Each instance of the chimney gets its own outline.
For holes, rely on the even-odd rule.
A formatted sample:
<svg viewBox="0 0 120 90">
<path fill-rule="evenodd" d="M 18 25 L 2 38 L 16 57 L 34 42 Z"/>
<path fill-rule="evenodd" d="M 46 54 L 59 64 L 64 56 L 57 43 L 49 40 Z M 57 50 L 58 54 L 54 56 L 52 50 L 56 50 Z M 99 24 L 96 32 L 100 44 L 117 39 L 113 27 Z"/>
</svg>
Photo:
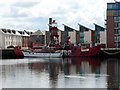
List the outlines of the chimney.
<svg viewBox="0 0 120 90">
<path fill-rule="evenodd" d="M 49 32 L 51 27 L 50 24 L 52 24 L 52 18 L 49 18 Z"/>
</svg>

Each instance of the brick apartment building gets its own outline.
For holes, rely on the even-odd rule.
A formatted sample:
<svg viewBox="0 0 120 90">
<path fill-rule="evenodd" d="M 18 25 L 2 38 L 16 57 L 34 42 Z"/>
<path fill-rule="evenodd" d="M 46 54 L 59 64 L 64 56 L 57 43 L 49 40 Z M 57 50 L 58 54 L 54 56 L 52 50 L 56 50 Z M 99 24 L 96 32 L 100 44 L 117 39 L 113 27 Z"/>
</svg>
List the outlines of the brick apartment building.
<svg viewBox="0 0 120 90">
<path fill-rule="evenodd" d="M 45 44 L 45 37 L 44 33 L 40 30 L 35 31 L 31 36 L 30 34 L 30 43 L 31 41 L 35 44 Z"/>
<path fill-rule="evenodd" d="M 107 3 L 107 17 L 106 22 L 107 36 L 107 47 L 110 48 L 115 48 L 120 47 L 120 2 L 116 2 L 112 3 Z"/>
</svg>

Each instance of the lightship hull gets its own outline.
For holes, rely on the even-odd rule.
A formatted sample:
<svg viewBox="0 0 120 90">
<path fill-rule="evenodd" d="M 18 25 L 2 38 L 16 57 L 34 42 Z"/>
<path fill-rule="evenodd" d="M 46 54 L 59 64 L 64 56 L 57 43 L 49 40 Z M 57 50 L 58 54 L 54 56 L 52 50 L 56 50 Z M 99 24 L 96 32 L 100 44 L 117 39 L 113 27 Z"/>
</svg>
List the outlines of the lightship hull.
<svg viewBox="0 0 120 90">
<path fill-rule="evenodd" d="M 98 56 L 100 54 L 101 46 L 99 45 L 97 46 L 93 46 L 95 47 L 90 48 L 86 51 L 82 51 L 80 46 L 72 47 L 71 48 L 71 53 L 69 53 L 66 55 L 63 56 L 72 57 L 87 57 Z"/>
</svg>

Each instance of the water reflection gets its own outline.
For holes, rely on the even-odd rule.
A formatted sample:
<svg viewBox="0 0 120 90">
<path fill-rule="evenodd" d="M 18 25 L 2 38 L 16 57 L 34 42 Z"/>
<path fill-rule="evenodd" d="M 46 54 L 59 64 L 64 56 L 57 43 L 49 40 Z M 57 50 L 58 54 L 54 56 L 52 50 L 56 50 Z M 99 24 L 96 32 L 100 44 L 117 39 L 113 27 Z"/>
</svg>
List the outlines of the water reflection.
<svg viewBox="0 0 120 90">
<path fill-rule="evenodd" d="M 9 59 L 3 60 L 1 65 L 2 67 L 2 85 L 3 87 L 16 88 L 107 88 L 119 88 L 120 80 L 119 81 L 120 72 L 119 74 L 120 63 L 119 59 L 115 58 L 109 58 L 105 59 L 101 58 L 93 58 L 87 57 L 89 58 L 63 58 L 65 59 L 59 58 L 46 59 L 38 58 L 31 58 L 17 59 L 7 60 Z"/>
<path fill-rule="evenodd" d="M 108 58 L 107 61 L 107 72 L 110 76 L 107 78 L 108 84 L 108 88 L 118 88 L 118 90 L 119 90 L 120 86 L 120 59 L 118 58 Z"/>
<path fill-rule="evenodd" d="M 48 76 L 47 78 L 49 79 L 49 84 L 51 88 L 56 88 L 58 79 L 58 75 L 62 72 L 63 68 L 62 67 L 62 60 L 63 62 L 62 58 L 58 58 L 56 59 L 50 59 L 44 60 L 47 62 L 40 63 L 42 62 L 36 63 L 29 63 L 28 65 L 30 70 L 33 71 L 33 70 L 37 72 L 36 73 L 41 72 L 45 72 L 49 75 Z"/>
<path fill-rule="evenodd" d="M 72 72 L 74 71 L 70 71 L 70 67 L 72 67 L 76 70 L 74 70 L 76 74 L 84 75 L 88 73 L 90 74 L 91 73 L 100 74 L 100 65 L 101 63 L 99 59 L 97 58 L 91 58 L 93 57 L 90 58 L 86 57 L 88 58 L 83 57 L 85 58 L 69 58 L 68 60 L 68 57 L 66 61 L 66 59 L 64 60 L 65 62 L 64 68 L 65 72 L 64 71 L 65 75 L 70 75 L 70 72 L 74 73 Z"/>
</svg>

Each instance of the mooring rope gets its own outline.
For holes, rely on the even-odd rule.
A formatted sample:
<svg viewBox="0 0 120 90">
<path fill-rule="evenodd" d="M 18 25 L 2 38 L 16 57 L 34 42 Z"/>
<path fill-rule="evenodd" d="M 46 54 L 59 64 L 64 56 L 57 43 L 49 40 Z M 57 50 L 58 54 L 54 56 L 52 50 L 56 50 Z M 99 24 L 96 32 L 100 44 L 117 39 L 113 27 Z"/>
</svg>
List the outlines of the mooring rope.
<svg viewBox="0 0 120 90">
<path fill-rule="evenodd" d="M 112 53 L 108 52 L 103 50 L 103 52 L 109 55 L 116 55 L 120 53 L 120 51 Z"/>
</svg>

